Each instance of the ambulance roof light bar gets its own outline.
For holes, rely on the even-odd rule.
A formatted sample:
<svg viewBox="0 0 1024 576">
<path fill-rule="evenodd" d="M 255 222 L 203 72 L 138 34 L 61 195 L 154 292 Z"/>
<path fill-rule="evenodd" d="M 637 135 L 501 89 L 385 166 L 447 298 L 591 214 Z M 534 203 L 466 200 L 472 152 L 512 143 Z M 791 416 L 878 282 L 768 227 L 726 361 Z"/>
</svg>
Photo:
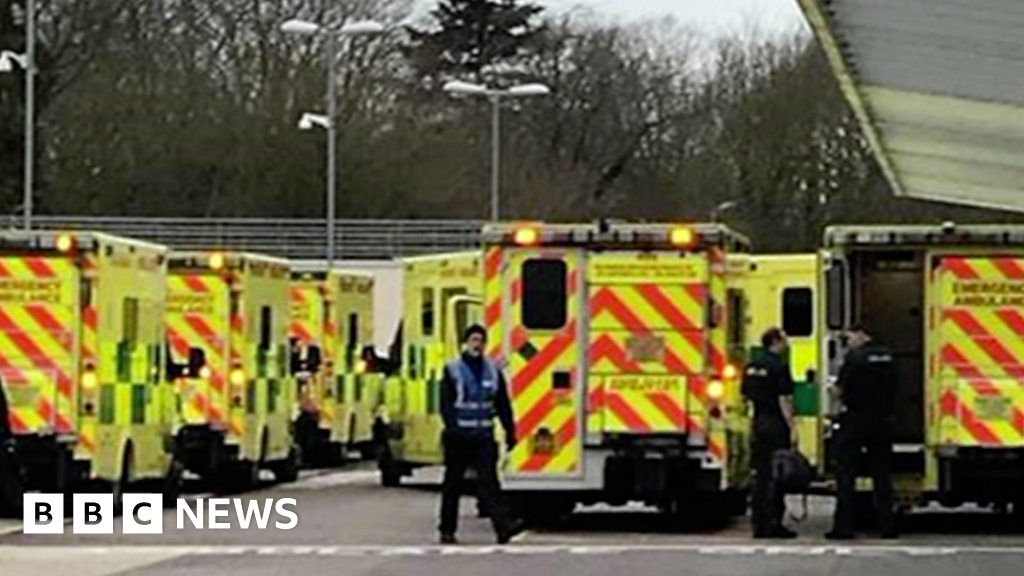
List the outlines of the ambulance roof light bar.
<svg viewBox="0 0 1024 576">
<path fill-rule="evenodd" d="M 915 244 L 923 245 L 944 244 L 1007 245 L 1024 245 L 1024 226 L 1016 225 L 960 225 L 949 221 L 939 225 L 882 225 L 860 226 L 834 226 L 826 229 L 824 237 L 824 246 L 881 246 Z"/>
</svg>

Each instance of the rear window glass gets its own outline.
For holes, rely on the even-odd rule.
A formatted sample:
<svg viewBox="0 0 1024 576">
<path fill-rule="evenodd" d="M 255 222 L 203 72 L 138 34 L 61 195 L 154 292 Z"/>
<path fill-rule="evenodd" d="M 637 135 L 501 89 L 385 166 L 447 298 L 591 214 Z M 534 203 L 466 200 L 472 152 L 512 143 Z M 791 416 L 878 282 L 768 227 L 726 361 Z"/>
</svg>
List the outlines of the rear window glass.
<svg viewBox="0 0 1024 576">
<path fill-rule="evenodd" d="M 532 259 L 524 262 L 522 272 L 522 323 L 527 329 L 538 330 L 557 330 L 565 325 L 567 317 L 567 268 L 564 261 L 549 259 Z"/>
<path fill-rule="evenodd" d="M 782 295 L 783 329 L 789 336 L 800 337 L 805 337 L 813 335 L 813 294 L 811 289 L 806 287 L 799 288 L 786 288 Z"/>
</svg>

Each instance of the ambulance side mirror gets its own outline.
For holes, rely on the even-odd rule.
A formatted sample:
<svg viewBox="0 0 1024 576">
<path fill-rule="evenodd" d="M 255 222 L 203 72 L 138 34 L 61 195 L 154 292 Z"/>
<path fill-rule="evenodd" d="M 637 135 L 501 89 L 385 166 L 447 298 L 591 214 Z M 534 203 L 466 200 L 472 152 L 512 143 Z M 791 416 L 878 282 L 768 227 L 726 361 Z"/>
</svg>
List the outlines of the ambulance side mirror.
<svg viewBox="0 0 1024 576">
<path fill-rule="evenodd" d="M 205 352 L 203 349 L 195 347 L 190 347 L 188 353 L 187 372 L 189 376 L 195 377 L 198 376 L 202 368 L 206 366 L 206 357 Z"/>
</svg>

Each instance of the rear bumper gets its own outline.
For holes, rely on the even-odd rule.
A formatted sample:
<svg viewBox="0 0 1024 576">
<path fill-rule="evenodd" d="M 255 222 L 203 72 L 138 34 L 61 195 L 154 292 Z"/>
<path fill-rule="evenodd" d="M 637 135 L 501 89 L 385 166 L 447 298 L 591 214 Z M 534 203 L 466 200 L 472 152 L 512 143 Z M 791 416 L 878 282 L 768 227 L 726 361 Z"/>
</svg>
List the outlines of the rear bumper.
<svg viewBox="0 0 1024 576">
<path fill-rule="evenodd" d="M 944 446 L 936 449 L 936 457 L 938 464 L 938 491 L 940 500 L 944 499 L 952 503 L 961 502 L 999 502 L 1024 500 L 1024 447 L 1012 448 L 951 447 Z"/>
<path fill-rule="evenodd" d="M 708 494 L 721 492 L 723 470 L 718 467 L 707 467 L 707 449 L 686 445 L 685 438 L 674 437 L 657 442 L 652 438 L 634 438 L 615 447 L 604 445 L 599 448 L 588 448 L 584 451 L 582 473 L 576 476 L 533 476 L 511 475 L 504 478 L 504 488 L 514 492 L 532 492 L 545 491 L 578 493 L 581 500 L 617 504 L 633 501 L 641 501 L 656 505 L 687 495 L 702 493 Z"/>
</svg>

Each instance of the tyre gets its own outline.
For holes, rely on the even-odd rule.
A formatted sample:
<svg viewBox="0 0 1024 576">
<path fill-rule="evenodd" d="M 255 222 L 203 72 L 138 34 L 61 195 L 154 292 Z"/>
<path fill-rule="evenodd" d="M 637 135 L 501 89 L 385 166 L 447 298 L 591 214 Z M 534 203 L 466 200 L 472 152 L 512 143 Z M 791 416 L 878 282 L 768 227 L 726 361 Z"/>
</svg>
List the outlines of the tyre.
<svg viewBox="0 0 1024 576">
<path fill-rule="evenodd" d="M 366 461 L 372 461 L 378 457 L 378 446 L 373 442 L 366 442 L 361 444 L 358 448 L 361 460 Z"/>
<path fill-rule="evenodd" d="M 378 468 L 380 472 L 380 480 L 382 486 L 391 488 L 400 486 L 402 478 L 402 469 L 399 463 L 393 457 L 389 448 L 385 445 L 378 450 Z"/>
<path fill-rule="evenodd" d="M 164 505 L 168 506 L 174 506 L 178 497 L 182 491 L 183 483 L 184 465 L 176 458 L 172 458 L 169 468 L 167 473 L 161 482 L 161 493 L 163 496 Z"/>
<path fill-rule="evenodd" d="M 253 489 L 258 485 L 259 479 L 259 471 L 260 467 L 257 462 L 250 460 L 239 460 L 231 463 L 228 467 L 227 482 L 227 489 L 234 491 L 244 491 Z"/>
<path fill-rule="evenodd" d="M 121 469 L 118 478 L 108 483 L 109 490 L 113 497 L 113 505 L 116 514 L 120 514 L 123 507 L 123 499 L 124 495 L 129 489 L 129 485 L 131 480 L 134 457 L 132 445 L 128 444 L 125 449 L 122 459 Z"/>
<path fill-rule="evenodd" d="M 21 518 L 24 492 L 23 474 L 13 443 L 9 444 L 0 441 L 0 517 Z"/>
<path fill-rule="evenodd" d="M 553 498 L 547 495 L 518 494 L 509 499 L 510 509 L 512 516 L 520 518 L 526 526 L 541 527 L 554 525 L 560 522 L 574 511 L 577 502 L 571 498 Z"/>
<path fill-rule="evenodd" d="M 280 483 L 289 483 L 298 480 L 301 463 L 301 450 L 297 445 L 293 445 L 286 459 L 275 464 L 272 470 L 275 476 L 275 480 Z"/>
</svg>

